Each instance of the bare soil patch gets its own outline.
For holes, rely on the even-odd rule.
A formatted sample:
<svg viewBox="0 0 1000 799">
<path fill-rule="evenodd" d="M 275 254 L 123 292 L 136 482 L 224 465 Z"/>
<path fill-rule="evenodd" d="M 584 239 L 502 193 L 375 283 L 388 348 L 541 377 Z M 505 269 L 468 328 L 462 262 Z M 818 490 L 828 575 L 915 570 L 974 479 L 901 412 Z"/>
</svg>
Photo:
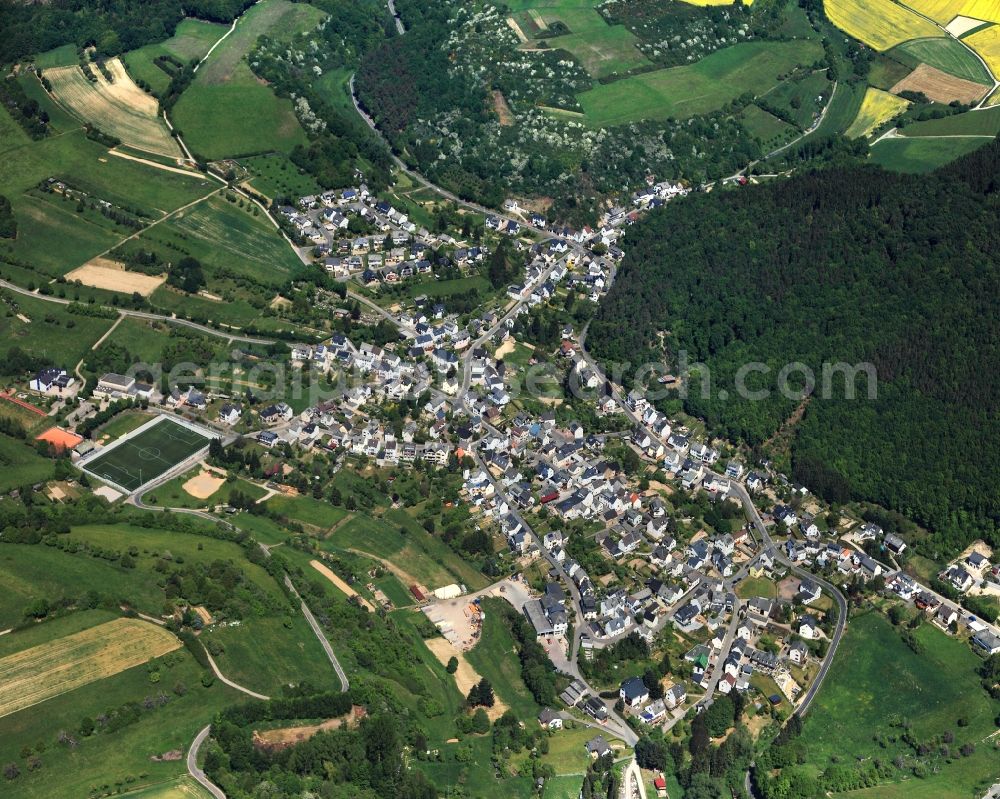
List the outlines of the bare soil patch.
<svg viewBox="0 0 1000 799">
<path fill-rule="evenodd" d="M 103 258 L 96 258 L 65 275 L 67 281 L 77 281 L 86 286 L 124 293 L 138 293 L 143 296 L 149 296 L 166 281 L 164 276 L 153 276 L 124 270 L 121 265 Z"/>
<path fill-rule="evenodd" d="M 198 499 L 206 499 L 211 496 L 219 490 L 225 482 L 225 476 L 203 467 L 199 473 L 185 482 L 182 486 L 183 490 L 191 496 Z"/>
<path fill-rule="evenodd" d="M 349 597 L 356 597 L 361 605 L 373 613 L 376 609 L 368 600 L 361 596 L 341 578 L 326 566 L 317 560 L 311 560 L 310 565 L 337 587 L 341 591 Z"/>
<path fill-rule="evenodd" d="M 492 94 L 494 109 L 498 116 L 499 120 L 501 126 L 512 126 L 514 121 L 512 112 L 503 94 L 500 90 L 493 90 Z"/>
<path fill-rule="evenodd" d="M 977 83 L 950 75 L 936 68 L 926 64 L 920 64 L 915 70 L 892 87 L 891 92 L 896 95 L 904 91 L 921 92 L 935 102 L 948 103 L 956 100 L 968 104 L 978 100 L 986 93 L 987 88 Z"/>
<path fill-rule="evenodd" d="M 361 706 L 353 706 L 350 713 L 333 719 L 329 719 L 318 724 L 287 727 L 270 730 L 253 732 L 253 743 L 256 748 L 274 751 L 284 749 L 309 739 L 320 732 L 337 729 L 344 725 L 350 728 L 356 728 L 360 722 L 367 714 L 365 708 Z"/>
</svg>

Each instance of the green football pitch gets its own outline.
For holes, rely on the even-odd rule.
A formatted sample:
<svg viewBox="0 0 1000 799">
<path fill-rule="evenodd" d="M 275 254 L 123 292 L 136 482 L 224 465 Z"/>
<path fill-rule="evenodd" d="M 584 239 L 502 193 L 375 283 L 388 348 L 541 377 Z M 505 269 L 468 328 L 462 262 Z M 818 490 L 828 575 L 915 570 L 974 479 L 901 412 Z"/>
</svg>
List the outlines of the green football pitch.
<svg viewBox="0 0 1000 799">
<path fill-rule="evenodd" d="M 131 492 L 161 475 L 207 446 L 210 440 L 209 434 L 199 432 L 168 417 L 158 417 L 129 435 L 125 440 L 111 446 L 105 451 L 83 465 L 84 470 L 99 478 Z"/>
</svg>

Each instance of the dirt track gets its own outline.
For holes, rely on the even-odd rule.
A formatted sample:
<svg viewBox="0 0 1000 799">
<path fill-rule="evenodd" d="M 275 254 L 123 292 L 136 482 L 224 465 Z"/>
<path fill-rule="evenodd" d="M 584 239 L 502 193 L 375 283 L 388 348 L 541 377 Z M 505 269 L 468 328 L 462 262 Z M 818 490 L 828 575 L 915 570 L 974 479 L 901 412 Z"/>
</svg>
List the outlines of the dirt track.
<svg viewBox="0 0 1000 799">
<path fill-rule="evenodd" d="M 337 587 L 341 591 L 349 597 L 356 597 L 362 606 L 372 612 L 375 612 L 375 608 L 368 600 L 361 596 L 342 579 L 326 566 L 317 560 L 311 560 L 310 565 Z"/>
<path fill-rule="evenodd" d="M 482 678 L 466 659 L 463 653 L 458 650 L 444 638 L 436 637 L 424 641 L 428 648 L 445 667 L 452 656 L 458 660 L 458 668 L 454 675 L 457 688 L 463 696 L 467 696 L 469 692 Z M 508 709 L 506 705 L 499 697 L 495 697 L 495 705 L 491 708 L 484 708 L 492 721 L 498 718 Z"/>
</svg>

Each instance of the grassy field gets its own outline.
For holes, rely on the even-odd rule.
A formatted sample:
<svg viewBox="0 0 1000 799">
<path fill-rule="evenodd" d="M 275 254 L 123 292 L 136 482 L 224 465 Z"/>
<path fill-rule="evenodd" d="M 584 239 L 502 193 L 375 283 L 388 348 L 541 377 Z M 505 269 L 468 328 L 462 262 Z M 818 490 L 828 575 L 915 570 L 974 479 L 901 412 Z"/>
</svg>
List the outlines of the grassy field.
<svg viewBox="0 0 1000 799">
<path fill-rule="evenodd" d="M 812 63 L 821 53 L 821 48 L 814 41 L 790 41 L 786 42 L 753 42 L 740 44 L 714 53 L 692 65 L 658 70 L 629 77 L 613 83 L 597 86 L 577 96 L 585 112 L 588 123 L 596 127 L 605 127 L 643 119 L 686 118 L 718 109 L 742 93 L 760 94 L 780 83 L 780 77 L 797 65 Z"/>
<path fill-rule="evenodd" d="M 321 546 L 331 551 L 353 549 L 390 562 L 413 580 L 433 589 L 455 582 L 463 583 L 471 590 L 478 590 L 487 584 L 486 578 L 457 555 L 445 544 L 427 532 L 402 510 L 388 511 L 381 519 L 363 515 L 356 515 L 336 530 Z"/>
<path fill-rule="evenodd" d="M 469 662 L 481 675 L 489 680 L 496 694 L 523 720 L 531 720 L 540 709 L 521 678 L 520 663 L 515 653 L 514 640 L 509 629 L 502 618 L 499 609 L 507 601 L 497 598 L 483 599 L 482 607 L 485 613 L 481 639 L 466 655 Z"/>
<path fill-rule="evenodd" d="M 114 78 L 110 83 L 101 70 L 94 68 L 92 72 L 98 80 L 91 82 L 79 66 L 75 66 L 46 70 L 45 77 L 52 83 L 52 92 L 61 103 L 82 120 L 93 124 L 103 131 L 138 149 L 178 158 L 182 153 L 159 114 L 157 102 L 136 85 L 117 57 L 106 62 L 105 66 Z"/>
<path fill-rule="evenodd" d="M 201 59 L 211 47 L 229 28 L 225 25 L 187 17 L 179 23 L 172 37 L 162 42 L 151 44 L 125 54 L 122 59 L 131 75 L 136 79 L 144 79 L 157 93 L 166 90 L 172 77 L 153 61 L 160 56 L 171 56 L 185 63 L 195 59 Z"/>
<path fill-rule="evenodd" d="M 185 141 L 192 150 L 211 160 L 273 151 L 288 152 L 297 144 L 305 144 L 305 135 L 294 114 L 291 100 L 278 98 L 268 87 L 257 80 L 245 60 L 262 34 L 281 39 L 312 29 L 325 17 L 325 13 L 308 4 L 294 4 L 285 0 L 263 0 L 245 13 L 235 31 L 212 54 L 199 71 L 195 80 L 182 96 L 174 109 L 174 122 L 184 133 Z"/>
<path fill-rule="evenodd" d="M 777 593 L 777 588 L 774 582 L 764 577 L 756 578 L 748 577 L 739 583 L 736 592 L 740 598 L 745 599 L 760 596 L 772 598 L 776 597 Z"/>
<path fill-rule="evenodd" d="M 278 197 L 297 198 L 317 193 L 322 189 L 313 176 L 303 172 L 284 155 L 277 153 L 243 159 L 239 162 L 253 174 L 249 185 L 272 200 Z"/>
<path fill-rule="evenodd" d="M 995 775 L 996 759 L 984 737 L 995 731 L 994 719 L 1000 706 L 984 692 L 974 671 L 980 662 L 967 646 L 926 623 L 914 633 L 925 652 L 916 655 L 882 616 L 873 613 L 852 620 L 827 679 L 804 724 L 803 741 L 807 742 L 810 763 L 822 769 L 834 758 L 843 762 L 872 755 L 872 737 L 877 731 L 893 738 L 879 756 L 888 763 L 898 751 L 910 757 L 911 750 L 893 737 L 899 733 L 889 726 L 894 719 L 908 719 L 912 736 L 921 741 L 951 731 L 954 735 L 953 752 L 967 741 L 978 745 L 974 755 L 948 763 L 931 754 L 941 773 L 932 773 L 922 780 L 909 780 L 894 790 L 884 787 L 854 793 L 868 797 L 913 796 L 947 799 L 979 795 Z M 959 716 L 967 720 L 967 726 L 957 726 Z"/>
<path fill-rule="evenodd" d="M 73 528 L 71 536 L 102 547 L 121 550 L 134 546 L 140 550 L 135 573 L 147 572 L 145 579 L 152 589 L 160 591 L 158 603 L 153 611 L 157 613 L 163 602 L 162 591 L 152 578 L 158 559 L 165 553 L 183 558 L 188 561 L 210 563 L 215 560 L 230 561 L 238 564 L 246 577 L 263 591 L 278 597 L 280 591 L 272 577 L 261 567 L 247 561 L 240 546 L 235 543 L 195 534 L 118 524 L 114 525 L 90 525 Z M 129 574 L 131 570 L 119 570 Z"/>
<path fill-rule="evenodd" d="M 211 799 L 211 795 L 190 777 L 183 777 L 162 784 L 121 795 L 126 799 Z"/>
<path fill-rule="evenodd" d="M 0 314 L 0 337 L 4 351 L 8 348 L 15 345 L 35 356 L 51 359 L 54 363 L 71 372 L 76 363 L 89 351 L 94 343 L 110 328 L 114 320 L 70 314 L 64 306 L 19 294 L 14 296 L 18 307 L 18 312 L 30 320 L 26 322 L 15 315 Z"/>
<path fill-rule="evenodd" d="M 765 99 L 768 104 L 785 111 L 803 131 L 812 124 L 814 117 L 829 100 L 831 85 L 824 72 L 813 72 L 800 79 L 784 81 L 767 94 Z M 822 102 L 817 102 L 817 97 L 823 97 Z"/>
<path fill-rule="evenodd" d="M 131 231 L 116 225 L 96 211 L 77 212 L 73 202 L 33 190 L 40 183 L 52 177 L 90 195 L 128 208 L 139 209 L 152 219 L 206 194 L 213 189 L 203 177 L 184 177 L 110 155 L 106 148 L 86 138 L 81 126 L 41 93 L 37 99 L 53 120 L 61 120 L 60 134 L 38 141 L 30 141 L 4 108 L 0 108 L 0 154 L 5 166 L 0 172 L 0 192 L 10 199 L 18 225 L 18 239 L 0 241 L 0 263 L 6 258 L 15 259 L 53 277 L 64 274 L 123 239 Z M 40 92 L 37 80 L 25 78 L 25 85 Z"/>
<path fill-rule="evenodd" d="M 977 136 L 995 136 L 1000 134 L 1000 108 L 992 108 L 981 111 L 969 112 L 939 119 L 909 124 L 900 132 L 907 136 L 953 136 L 960 135 Z"/>
<path fill-rule="evenodd" d="M 100 427 L 94 438 L 98 440 L 102 438 L 112 441 L 136 429 L 154 418 L 152 414 L 138 409 L 134 410 L 128 410 L 116 416 L 111 420 Z"/>
<path fill-rule="evenodd" d="M 197 498 L 188 493 L 183 487 L 186 482 L 200 473 L 203 469 L 199 466 L 194 469 L 167 482 L 145 495 L 144 502 L 164 507 L 187 508 L 201 508 L 227 504 L 233 492 L 237 491 L 246 496 L 258 499 L 265 495 L 265 490 L 243 479 L 227 480 L 212 494 L 205 498 Z"/>
<path fill-rule="evenodd" d="M 932 23 L 891 0 L 824 0 L 824 9 L 831 22 L 851 36 L 879 51 L 884 51 L 907 40 L 943 35 Z"/>
<path fill-rule="evenodd" d="M 252 690 L 270 695 L 278 694 L 284 685 L 306 681 L 323 690 L 339 690 L 340 683 L 317 639 L 300 613 L 283 618 L 268 617 L 247 619 L 236 626 L 214 627 L 202 634 L 206 643 L 213 641 L 225 646 L 225 651 L 214 658 L 219 668 L 227 677 Z"/>
<path fill-rule="evenodd" d="M 988 72 L 981 62 L 960 42 L 952 38 L 937 37 L 929 39 L 919 39 L 903 43 L 892 50 L 892 54 L 908 65 L 915 67 L 919 63 L 925 63 L 951 75 L 992 87 L 992 81 Z"/>
<path fill-rule="evenodd" d="M 153 228 L 138 238 L 136 247 L 157 245 L 156 250 L 167 260 L 189 254 L 201 261 L 209 277 L 220 271 L 246 275 L 258 282 L 269 284 L 282 283 L 300 261 L 263 213 L 253 214 L 255 207 L 244 208 L 219 196 L 214 196 Z"/>
<path fill-rule="evenodd" d="M 73 44 L 67 44 L 34 56 L 34 61 L 36 66 L 44 70 L 52 68 L 73 65 L 78 63 L 79 59 L 76 46 Z"/>
<path fill-rule="evenodd" d="M 548 39 L 548 43 L 552 47 L 565 50 L 572 54 L 592 77 L 598 79 L 616 74 L 623 74 L 635 69 L 650 66 L 651 62 L 635 46 L 636 36 L 623 25 L 608 26 L 595 12 L 604 28 L 581 33 L 574 33 Z"/>
<path fill-rule="evenodd" d="M 963 40 L 968 45 L 974 49 L 985 61 L 994 75 L 1000 74 L 1000 25 L 995 25 L 972 34 Z"/>
<path fill-rule="evenodd" d="M 155 423 L 139 431 L 126 441 L 88 461 L 84 467 L 87 472 L 132 491 L 164 473 L 208 445 L 209 438 L 167 417 L 160 417 Z"/>
<path fill-rule="evenodd" d="M 348 515 L 347 511 L 332 505 L 328 502 L 304 496 L 292 497 L 281 495 L 276 495 L 268 499 L 266 505 L 267 509 L 301 523 L 326 530 L 341 522 Z"/>
<path fill-rule="evenodd" d="M 860 109 L 857 116 L 845 133 L 849 138 L 856 138 L 869 135 L 877 128 L 887 121 L 901 112 L 909 105 L 907 101 L 879 89 L 869 88 L 866 93 Z"/>
<path fill-rule="evenodd" d="M 39 546 L 8 545 L 0 548 L 0 574 L 5 590 L 0 596 L 0 630 L 23 621 L 25 609 L 35 600 L 43 597 L 54 603 L 65 596 L 78 598 L 92 591 L 126 601 L 147 612 L 157 613 L 162 610 L 164 596 L 161 588 L 145 572 L 126 570 L 107 561 L 85 557 L 72 556 L 55 549 Z"/>
<path fill-rule="evenodd" d="M 0 717 L 15 713 L 59 695 L 141 664 L 181 647 L 181 643 L 173 634 L 160 627 L 139 619 L 119 619 L 0 658 Z"/>
<path fill-rule="evenodd" d="M 481 293 L 489 293 L 492 289 L 491 285 L 487 279 L 478 275 L 450 280 L 434 280 L 419 282 L 411 282 L 407 284 L 407 291 L 411 297 L 424 296 L 434 298 L 446 298 L 453 294 L 463 293 L 473 289 L 477 290 Z"/>
<path fill-rule="evenodd" d="M 151 684 L 148 666 L 138 666 L 46 701 L 43 714 L 31 709 L 0 718 L 0 760 L 19 763 L 21 774 L 15 781 L 4 781 L 4 799 L 44 799 L 93 796 L 95 787 L 106 785 L 113 791 L 168 785 L 186 773 L 184 759 L 156 762 L 150 758 L 172 750 L 185 751 L 197 730 L 209 722 L 218 710 L 241 699 L 241 695 L 218 682 L 206 689 L 200 683 L 202 672 L 187 651 L 179 650 L 156 662 L 161 676 L 160 685 Z M 163 693 L 170 699 L 165 706 L 145 712 L 135 722 L 115 732 L 103 731 L 86 738 L 76 733 L 84 717 L 95 718 L 130 701 L 141 707 L 145 698 Z M 38 753 L 43 765 L 36 771 L 28 770 L 22 750 L 25 746 Z M 58 743 L 59 730 L 74 732 L 79 744 L 74 749 Z M 147 796 L 162 799 L 193 799 L 201 795 L 151 792 Z M 35 629 L 3 636 L 12 640 L 34 633 Z M 185 692 L 180 697 L 172 690 L 179 684 Z"/>
<path fill-rule="evenodd" d="M 892 171 L 912 173 L 926 173 L 969 153 L 984 145 L 989 140 L 982 138 L 948 138 L 944 139 L 920 138 L 901 138 L 883 140 L 872 147 L 870 158 L 872 162 Z"/>
</svg>

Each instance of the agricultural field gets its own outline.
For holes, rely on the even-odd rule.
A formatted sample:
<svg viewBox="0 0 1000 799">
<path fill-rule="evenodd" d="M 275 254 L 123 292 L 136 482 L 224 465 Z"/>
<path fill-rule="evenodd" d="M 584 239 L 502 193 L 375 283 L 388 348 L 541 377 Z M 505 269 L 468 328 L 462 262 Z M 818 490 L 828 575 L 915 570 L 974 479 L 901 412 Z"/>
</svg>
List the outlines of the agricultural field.
<svg viewBox="0 0 1000 799">
<path fill-rule="evenodd" d="M 243 199 L 233 202 L 220 196 L 214 196 L 181 212 L 136 238 L 136 245 L 155 249 L 165 261 L 190 255 L 201 261 L 211 290 L 214 277 L 220 272 L 242 274 L 260 283 L 273 285 L 284 282 L 300 261 L 264 213 Z"/>
<path fill-rule="evenodd" d="M 879 89 L 869 88 L 866 93 L 857 117 L 844 134 L 850 138 L 856 138 L 869 135 L 878 127 L 907 108 L 909 102 Z"/>
<path fill-rule="evenodd" d="M 119 226 L 96 210 L 77 211 L 77 204 L 58 194 L 39 191 L 35 187 L 52 177 L 97 200 L 103 200 L 140 212 L 149 219 L 154 219 L 215 189 L 204 176 L 192 173 L 191 177 L 158 170 L 140 163 L 113 156 L 105 147 L 87 138 L 80 124 L 46 96 L 35 78 L 24 83 L 53 120 L 64 119 L 73 125 L 59 128 L 59 134 L 39 141 L 30 140 L 4 109 L 0 107 L 0 154 L 5 166 L 0 172 L 0 193 L 10 199 L 18 225 L 17 240 L 0 240 L 0 262 L 10 259 L 53 277 L 63 275 L 114 245 L 133 231 Z M 28 280 L 14 279 L 24 286 Z"/>
<path fill-rule="evenodd" d="M 553 37 L 546 40 L 552 47 L 565 50 L 573 55 L 593 78 L 598 79 L 617 74 L 623 74 L 635 69 L 647 67 L 652 63 L 635 46 L 636 39 L 633 33 L 622 25 L 611 26 L 600 20 L 605 29 Z"/>
<path fill-rule="evenodd" d="M 977 149 L 986 143 L 988 139 L 977 137 L 945 138 L 918 138 L 897 137 L 883 140 L 872 147 L 870 161 L 892 171 L 915 173 L 924 173 L 929 172 Z"/>
<path fill-rule="evenodd" d="M 200 68 L 194 81 L 185 91 L 176 105 L 173 114 L 174 124 L 183 131 L 185 141 L 192 151 L 209 160 L 265 153 L 270 151 L 289 152 L 295 145 L 306 143 L 306 137 L 294 113 L 290 99 L 279 98 L 253 74 L 246 60 L 261 35 L 280 39 L 313 29 L 326 15 L 311 5 L 293 3 L 283 0 L 264 0 L 249 9 L 241 19 L 235 31 L 218 46 Z"/>
<path fill-rule="evenodd" d="M 899 131 L 907 137 L 932 136 L 954 136 L 959 135 L 993 137 L 1000 134 L 1000 108 L 991 108 L 986 110 L 960 114 L 938 119 L 912 123 Z"/>
<path fill-rule="evenodd" d="M 51 82 L 53 93 L 59 102 L 82 120 L 90 123 L 134 148 L 172 157 L 181 157 L 180 148 L 171 136 L 164 121 L 159 117 L 157 102 L 135 84 L 118 58 L 106 61 L 106 67 L 114 78 L 110 83 L 101 70 L 92 66 L 92 72 L 97 78 L 96 82 L 89 81 L 80 67 L 66 67 L 47 70 L 44 75 Z"/>
<path fill-rule="evenodd" d="M 932 23 L 892 0 L 824 0 L 824 8 L 827 16 L 833 24 L 851 36 L 879 51 L 884 51 L 901 43 L 912 39 L 942 36 L 941 31 Z"/>
<path fill-rule="evenodd" d="M 156 93 L 168 88 L 172 76 L 154 62 L 157 57 L 167 56 L 175 58 L 186 64 L 193 60 L 201 60 L 215 42 L 228 31 L 228 26 L 200 19 L 186 18 L 179 23 L 172 37 L 162 42 L 148 45 L 124 54 L 121 58 L 129 72 L 137 81 L 141 79 L 147 82 Z"/>
<path fill-rule="evenodd" d="M 923 93 L 926 97 L 935 102 L 946 104 L 956 101 L 970 105 L 981 99 L 986 92 L 986 88 L 981 84 L 956 77 L 926 64 L 920 64 L 915 70 L 891 88 L 891 93 L 898 94 L 907 91 Z"/>
<path fill-rule="evenodd" d="M 685 118 L 717 110 L 742 93 L 761 94 L 781 83 L 781 77 L 797 66 L 811 63 L 822 54 L 820 46 L 814 41 L 789 41 L 785 42 L 752 42 L 739 44 L 711 54 L 693 65 L 663 69 L 632 76 L 613 83 L 597 86 L 576 96 L 586 114 L 587 123 L 595 127 L 606 127 L 644 119 Z"/>
<path fill-rule="evenodd" d="M 210 435 L 181 424 L 166 416 L 160 416 L 122 440 L 104 449 L 81 465 L 83 470 L 131 493 L 208 446 Z"/>
<path fill-rule="evenodd" d="M 910 67 L 916 67 L 925 64 L 961 79 L 991 87 L 993 82 L 984 65 L 961 43 L 953 38 L 940 38 L 920 39 L 906 42 L 894 48 L 889 54 Z"/>
<path fill-rule="evenodd" d="M 918 655 L 904 644 L 899 633 L 883 616 L 873 613 L 852 619 L 825 683 L 804 723 L 803 741 L 807 742 L 808 763 L 820 769 L 835 761 L 848 762 L 871 755 L 873 736 L 879 734 L 887 744 L 880 754 L 887 763 L 898 753 L 908 756 L 912 752 L 897 736 L 894 720 L 907 719 L 911 735 L 922 742 L 950 730 L 954 736 L 953 751 L 968 741 L 976 745 L 975 754 L 947 763 L 941 760 L 937 769 L 921 780 L 908 780 L 897 785 L 852 792 L 852 796 L 877 797 L 899 796 L 944 799 L 957 799 L 981 794 L 994 781 L 996 757 L 985 737 L 996 731 L 994 720 L 1000 706 L 983 691 L 975 671 L 981 662 L 964 642 L 951 638 L 926 622 L 913 633 L 925 651 Z"/>
<path fill-rule="evenodd" d="M 78 64 L 79 60 L 75 44 L 67 44 L 34 56 L 34 64 L 39 68 L 45 70 L 53 68 L 73 65 Z"/>
<path fill-rule="evenodd" d="M 120 786 L 121 791 L 155 787 L 161 790 L 187 773 L 183 759 L 155 761 L 150 758 L 172 751 L 184 752 L 196 732 L 220 709 L 239 700 L 241 695 L 217 681 L 207 689 L 201 684 L 202 670 L 185 650 L 179 649 L 164 656 L 46 700 L 43 714 L 32 708 L 0 718 L 0 761 L 19 763 L 21 774 L 15 781 L 4 781 L 4 799 L 51 799 L 55 797 L 89 797 L 96 785 Z M 0 645 L 0 657 L 62 637 L 107 621 L 111 614 L 95 611 L 80 612 L 3 636 Z M 116 713 L 129 702 L 142 711 L 136 720 L 116 729 L 110 727 L 86 737 L 76 732 L 85 716 L 96 720 L 103 714 Z M 41 756 L 42 767 L 34 771 L 26 767 L 26 749 Z M 148 796 L 164 799 L 203 799 L 198 794 L 189 795 L 151 792 Z M 70 747 L 58 742 L 60 730 L 73 732 L 78 745 Z M 143 707 L 147 697 L 167 696 L 166 704 L 147 710 Z M 150 675 L 155 671 L 161 680 L 154 686 Z M 179 696 L 173 689 L 179 686 L 183 693 Z"/>
<path fill-rule="evenodd" d="M 963 40 L 967 44 L 974 49 L 985 61 L 994 75 L 1000 74 L 1000 25 L 995 25 L 971 34 Z"/>
<path fill-rule="evenodd" d="M 125 799 L 211 799 L 209 794 L 191 777 L 181 777 L 181 778 L 159 785 L 124 794 Z"/>
<path fill-rule="evenodd" d="M 181 643 L 173 634 L 148 622 L 135 619 L 119 619 L 0 658 L 0 717 L 12 714 L 51 698 L 128 669 L 180 647 Z"/>
</svg>

